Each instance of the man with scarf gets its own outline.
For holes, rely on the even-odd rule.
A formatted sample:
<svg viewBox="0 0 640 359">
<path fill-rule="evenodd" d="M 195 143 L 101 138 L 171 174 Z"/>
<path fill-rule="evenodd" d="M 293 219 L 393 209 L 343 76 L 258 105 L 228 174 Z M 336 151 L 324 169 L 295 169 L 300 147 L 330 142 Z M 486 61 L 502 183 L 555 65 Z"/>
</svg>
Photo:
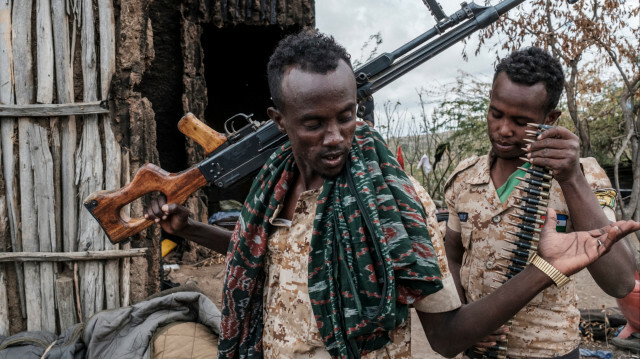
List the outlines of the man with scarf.
<svg viewBox="0 0 640 359">
<path fill-rule="evenodd" d="M 269 84 L 274 106 L 268 109 L 269 116 L 290 139 L 265 164 L 254 182 L 230 241 L 227 232 L 190 220 L 184 207 L 157 201 L 148 208 L 146 217 L 160 223 L 166 231 L 218 249 L 229 243 L 222 309 L 223 317 L 218 358 L 329 358 L 410 358 L 410 332 L 408 308 L 414 306 L 432 347 L 443 355 L 454 356 L 500 326 L 539 292 L 553 283 L 552 278 L 573 274 L 600 256 L 625 233 L 640 229 L 640 223 L 620 222 L 597 231 L 576 233 L 572 237 L 555 233 L 555 214 L 551 209 L 539 249 L 540 259 L 553 269 L 531 266 L 485 299 L 461 307 L 443 256 L 441 237 L 433 223 L 435 215 L 425 191 L 404 173 L 380 136 L 363 122 L 356 120 L 356 85 L 348 53 L 332 37 L 306 30 L 281 41 L 271 58 L 268 67 Z"/>
<path fill-rule="evenodd" d="M 461 161 L 444 186 L 449 216 L 445 238 L 448 263 L 464 303 L 472 302 L 492 292 L 494 286 L 504 280 L 505 267 L 511 264 L 514 235 L 513 216 L 519 214 L 526 183 L 522 181 L 531 165 L 544 166 L 554 174 L 546 190 L 548 207 L 555 209 L 559 222 L 556 231 L 569 233 L 575 230 L 592 230 L 615 220 L 615 193 L 605 172 L 592 157 L 580 158 L 579 138 L 567 129 L 556 125 L 561 112 L 557 107 L 565 81 L 561 63 L 545 50 L 533 46 L 512 52 L 497 64 L 489 97 L 486 122 L 488 139 L 491 145 L 488 154 L 480 157 L 475 156 Z M 508 328 L 508 347 L 506 353 L 511 358 L 578 358 L 580 339 L 579 327 L 580 317 L 578 307 L 575 282 L 571 281 L 564 286 L 553 286 L 546 289 L 519 311 Z M 634 286 L 635 261 L 629 248 L 622 241 L 615 244 L 608 253 L 587 267 L 592 278 L 606 294 L 615 297 L 624 297 Z M 528 123 L 537 123 L 553 126 L 530 143 L 531 137 L 527 135 Z M 477 343 L 480 348 L 493 342 L 493 335 L 488 338 L 488 343 Z M 466 352 L 471 357 L 477 357 L 475 347 Z"/>
</svg>

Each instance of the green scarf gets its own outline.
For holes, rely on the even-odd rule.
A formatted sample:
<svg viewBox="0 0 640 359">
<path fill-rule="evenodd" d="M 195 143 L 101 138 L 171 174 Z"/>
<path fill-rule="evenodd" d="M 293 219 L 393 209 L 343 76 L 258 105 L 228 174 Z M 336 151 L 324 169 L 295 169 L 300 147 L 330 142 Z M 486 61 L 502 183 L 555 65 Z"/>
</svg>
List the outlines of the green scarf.
<svg viewBox="0 0 640 359">
<path fill-rule="evenodd" d="M 309 255 L 309 294 L 319 330 L 328 351 L 334 357 L 349 358 L 378 349 L 390 342 L 389 332 L 407 320 L 409 305 L 442 288 L 440 268 L 426 226 L 424 209 L 410 181 L 380 136 L 366 125 L 358 125 L 347 168 L 337 177 L 326 181 L 319 197 Z M 227 267 L 223 300 L 223 316 L 218 358 L 261 357 L 262 315 L 262 292 L 265 278 L 263 267 L 270 226 L 268 222 L 278 204 L 283 201 L 287 190 L 293 183 L 293 157 L 290 146 L 287 142 L 276 152 L 262 169 L 247 198 L 227 255 Z"/>
<path fill-rule="evenodd" d="M 521 181 L 516 177 L 523 177 L 527 174 L 523 169 L 518 169 L 512 173 L 504 184 L 496 190 L 497 193 L 501 202 L 504 203 L 508 198 L 515 188 Z M 528 169 L 530 166 L 530 162 L 525 162 L 522 167 Z"/>
</svg>

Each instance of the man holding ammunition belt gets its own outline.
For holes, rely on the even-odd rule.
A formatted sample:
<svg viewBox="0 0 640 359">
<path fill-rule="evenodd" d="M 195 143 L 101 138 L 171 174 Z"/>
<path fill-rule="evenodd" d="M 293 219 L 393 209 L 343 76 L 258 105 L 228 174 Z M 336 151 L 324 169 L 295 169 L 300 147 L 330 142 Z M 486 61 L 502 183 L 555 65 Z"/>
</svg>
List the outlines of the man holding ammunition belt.
<svg viewBox="0 0 640 359">
<path fill-rule="evenodd" d="M 555 233 L 555 212 L 550 211 L 549 226 L 542 235 L 539 261 L 547 268 L 528 267 L 517 278 L 498 290 L 493 299 L 462 306 L 444 260 L 440 235 L 435 228 L 435 210 L 426 192 L 407 177 L 379 135 L 366 124 L 356 119 L 356 84 L 349 56 L 332 38 L 313 31 L 305 31 L 282 40 L 269 61 L 268 78 L 274 106 L 268 109 L 269 116 L 290 139 L 267 162 L 254 181 L 233 234 L 188 219 L 188 211 L 183 207 L 157 200 L 147 209 L 146 217 L 160 223 L 165 231 L 217 248 L 228 244 L 226 276 L 224 286 L 219 358 L 411 358 L 408 307 L 415 306 L 432 348 L 445 355 L 454 356 L 497 328 L 543 289 L 586 266 L 608 250 L 623 234 L 640 229 L 640 222 L 620 222 L 597 231 L 569 236 Z M 510 298 L 507 293 L 518 293 L 517 298 Z"/>
<path fill-rule="evenodd" d="M 614 205 L 615 194 L 604 171 L 593 158 L 580 158 L 578 137 L 563 127 L 553 127 L 561 112 L 556 108 L 563 89 L 564 76 L 560 63 L 549 54 L 538 48 L 525 48 L 506 57 L 497 66 L 493 81 L 487 118 L 488 135 L 492 146 L 488 155 L 466 159 L 459 164 L 445 186 L 445 195 L 449 212 L 445 242 L 448 261 L 463 302 L 471 303 L 486 297 L 526 265 L 528 251 L 536 251 L 538 236 L 535 222 L 541 223 L 546 206 L 557 210 L 557 232 L 585 231 L 601 227 L 615 220 Z M 580 340 L 578 326 L 580 320 L 574 284 L 571 280 L 566 286 L 552 286 L 535 296 L 510 322 L 466 352 L 470 357 L 480 357 L 492 346 L 505 348 L 509 358 L 579 358 L 578 347 Z M 610 252 L 587 267 L 597 284 L 608 294 L 615 297 L 623 297 L 633 289 L 635 265 L 627 244 L 622 241 L 612 246 Z"/>
</svg>

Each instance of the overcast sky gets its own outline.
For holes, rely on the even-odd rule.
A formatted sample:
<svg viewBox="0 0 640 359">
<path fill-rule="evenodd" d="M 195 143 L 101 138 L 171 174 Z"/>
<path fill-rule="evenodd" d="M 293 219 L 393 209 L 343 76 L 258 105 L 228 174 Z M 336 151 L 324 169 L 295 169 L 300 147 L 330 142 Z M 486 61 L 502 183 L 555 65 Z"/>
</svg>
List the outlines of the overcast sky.
<svg viewBox="0 0 640 359">
<path fill-rule="evenodd" d="M 410 40 L 432 28 L 436 22 L 421 0 L 316 0 L 316 26 L 320 31 L 333 35 L 351 54 L 353 59 L 362 59 L 361 48 L 370 36 L 379 32 L 383 40 L 377 53 L 392 52 Z M 468 45 L 471 50 L 468 63 L 464 61 L 461 55 L 463 45 L 458 43 L 410 72 L 378 92 L 373 96 L 378 110 L 387 99 L 393 102 L 398 100 L 407 108 L 413 108 L 418 101 L 416 90 L 422 87 L 428 88 L 453 81 L 460 70 L 489 79 L 493 72 L 495 56 L 487 50 L 478 56 L 473 55 L 474 46 Z M 461 8 L 459 2 L 440 0 L 445 14 L 449 15 Z"/>
</svg>

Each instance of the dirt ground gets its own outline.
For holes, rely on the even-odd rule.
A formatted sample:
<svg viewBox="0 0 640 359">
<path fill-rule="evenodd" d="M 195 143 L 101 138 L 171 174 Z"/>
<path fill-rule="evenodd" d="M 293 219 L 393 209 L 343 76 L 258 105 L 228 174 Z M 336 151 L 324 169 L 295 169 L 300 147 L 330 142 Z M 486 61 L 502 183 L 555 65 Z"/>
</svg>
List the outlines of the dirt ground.
<svg viewBox="0 0 640 359">
<path fill-rule="evenodd" d="M 179 269 L 170 271 L 166 278 L 176 283 L 184 284 L 188 281 L 195 281 L 205 294 L 209 296 L 217 306 L 221 307 L 222 284 L 224 264 L 214 264 L 209 266 L 197 267 L 181 264 Z M 605 294 L 592 280 L 589 274 L 586 270 L 575 275 L 573 280 L 576 280 L 580 309 L 592 309 L 617 308 L 615 299 Z M 417 317 L 414 312 L 412 316 L 412 349 L 413 357 L 417 359 L 438 359 L 443 357 L 435 353 L 431 349 Z M 609 342 L 611 336 L 605 341 L 594 341 L 583 337 L 582 347 L 594 350 L 603 350 L 612 352 L 614 359 L 623 358 L 640 358 L 637 354 L 633 354 L 627 350 L 620 350 Z"/>
</svg>

